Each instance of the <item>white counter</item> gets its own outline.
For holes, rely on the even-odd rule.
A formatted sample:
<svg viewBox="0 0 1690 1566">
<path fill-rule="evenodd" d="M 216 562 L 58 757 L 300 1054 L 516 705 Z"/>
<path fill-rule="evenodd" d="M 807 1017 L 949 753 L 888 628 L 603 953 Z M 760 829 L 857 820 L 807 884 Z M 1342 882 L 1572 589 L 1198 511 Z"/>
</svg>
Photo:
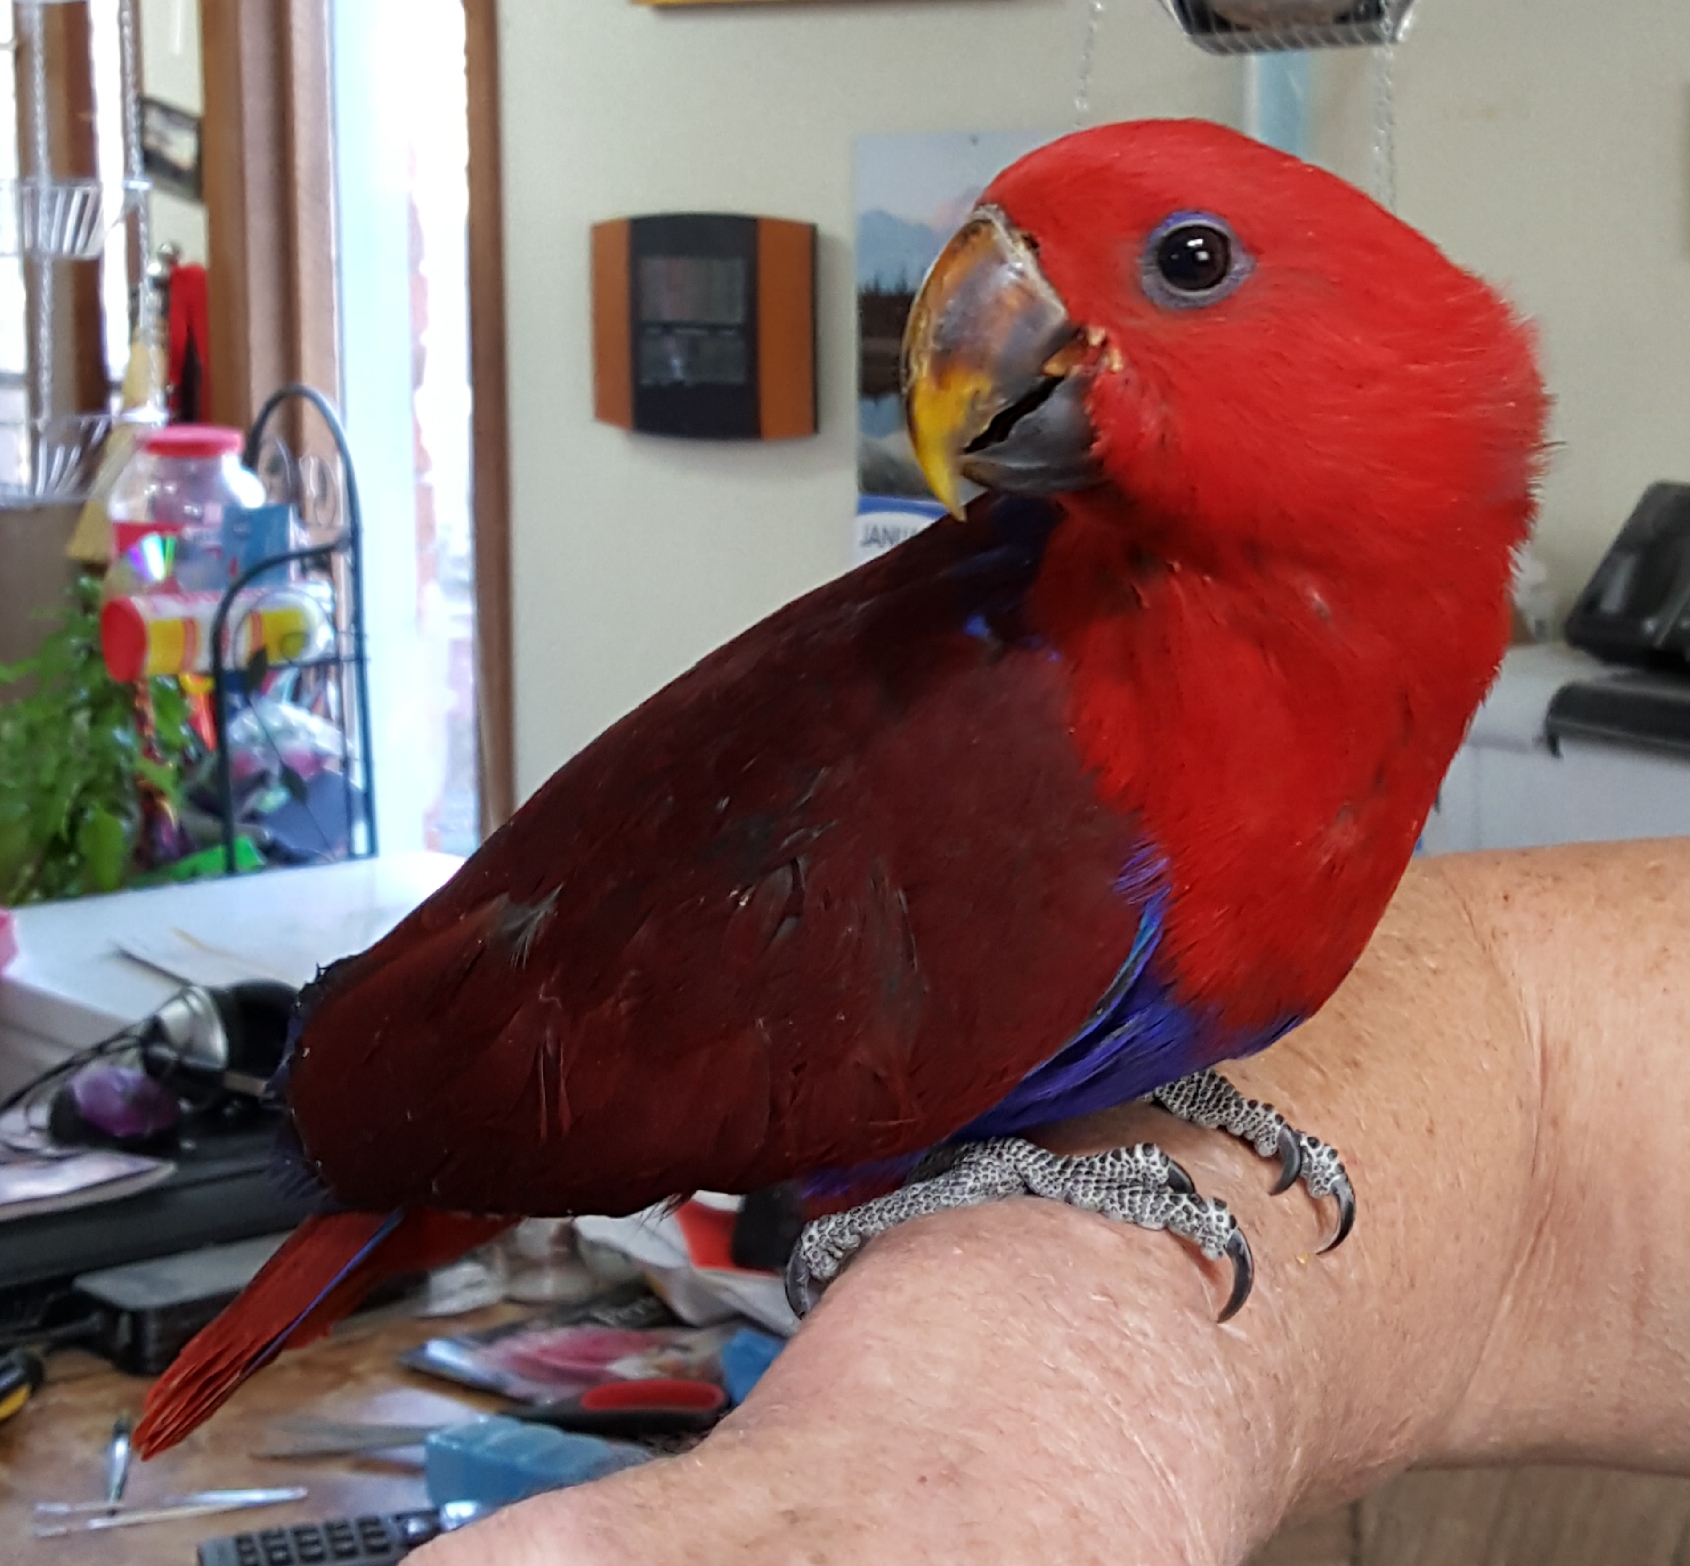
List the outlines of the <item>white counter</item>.
<svg viewBox="0 0 1690 1566">
<path fill-rule="evenodd" d="M 1564 740 L 1552 751 L 1544 734 L 1549 702 L 1563 685 L 1602 674 L 1606 666 L 1562 644 L 1511 648 L 1497 681 L 1450 768 L 1423 838 L 1426 852 L 1521 848 L 1566 843 L 1690 835 L 1690 760 L 1620 743 Z"/>
<path fill-rule="evenodd" d="M 299 986 L 310 980 L 318 967 L 370 945 L 449 878 L 462 861 L 444 854 L 412 853 L 324 866 L 283 869 L 155 889 L 31 906 L 14 911 L 19 954 L 0 977 L 0 1095 L 68 1052 L 94 1042 L 149 1014 L 182 985 L 182 978 L 124 954 L 119 944 L 141 947 L 161 963 L 182 962 L 201 982 L 228 983 L 242 977 L 271 977 Z"/>
</svg>

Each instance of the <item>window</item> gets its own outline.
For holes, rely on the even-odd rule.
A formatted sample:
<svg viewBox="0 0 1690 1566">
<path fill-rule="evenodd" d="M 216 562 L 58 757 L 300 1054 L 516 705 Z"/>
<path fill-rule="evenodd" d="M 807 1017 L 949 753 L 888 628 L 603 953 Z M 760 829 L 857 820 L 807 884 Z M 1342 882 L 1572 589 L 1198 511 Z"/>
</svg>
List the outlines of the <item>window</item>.
<svg viewBox="0 0 1690 1566">
<path fill-rule="evenodd" d="M 479 839 L 475 670 L 475 613 L 468 262 L 468 115 L 463 0 L 337 0 L 332 12 L 343 405 L 358 462 L 366 525 L 366 620 L 371 643 L 378 819 L 384 849 L 429 847 L 467 854 Z"/>
</svg>

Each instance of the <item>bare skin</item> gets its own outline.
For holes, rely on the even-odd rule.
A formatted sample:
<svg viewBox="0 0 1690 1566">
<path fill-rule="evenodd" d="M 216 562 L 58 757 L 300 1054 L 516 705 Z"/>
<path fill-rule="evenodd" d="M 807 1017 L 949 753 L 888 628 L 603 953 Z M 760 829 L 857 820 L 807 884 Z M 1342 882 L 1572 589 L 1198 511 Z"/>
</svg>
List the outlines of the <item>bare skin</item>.
<svg viewBox="0 0 1690 1566">
<path fill-rule="evenodd" d="M 923 1220 L 875 1242 L 847 1271 L 747 1405 L 694 1454 L 519 1506 L 422 1554 L 426 1566 L 640 1566 L 1063 1563 L 1238 1563 L 1289 1515 L 1342 1502 L 1411 1464 L 1567 1459 L 1690 1473 L 1690 1162 L 1680 1143 L 1690 1122 L 1690 840 L 1432 861 L 1415 866 L 1362 962 L 1324 1013 L 1263 1056 L 1228 1069 L 1235 1083 L 1343 1150 L 1361 1207 L 1355 1234 L 1332 1256 L 1313 1255 L 1331 1218 L 1298 1196 L 1268 1197 L 1273 1169 L 1228 1140 L 1137 1107 L 1065 1126 L 1050 1144 L 1074 1152 L 1154 1138 L 1238 1213 L 1256 1252 L 1256 1294 L 1232 1323 L 1213 1323 L 1228 1280 L 1175 1241 L 1031 1199 Z"/>
</svg>

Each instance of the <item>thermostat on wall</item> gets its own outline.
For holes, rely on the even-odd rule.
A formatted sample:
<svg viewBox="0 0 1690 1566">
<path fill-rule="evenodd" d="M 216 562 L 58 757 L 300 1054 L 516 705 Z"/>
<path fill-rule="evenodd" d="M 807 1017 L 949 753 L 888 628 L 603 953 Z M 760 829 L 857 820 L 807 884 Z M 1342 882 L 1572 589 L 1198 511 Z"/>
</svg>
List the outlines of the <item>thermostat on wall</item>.
<svg viewBox="0 0 1690 1566">
<path fill-rule="evenodd" d="M 592 231 L 592 272 L 595 416 L 603 421 L 642 432 L 699 438 L 775 439 L 814 434 L 816 427 L 814 276 L 816 229 L 809 224 L 745 215 L 684 213 L 642 216 L 596 224 Z"/>
</svg>

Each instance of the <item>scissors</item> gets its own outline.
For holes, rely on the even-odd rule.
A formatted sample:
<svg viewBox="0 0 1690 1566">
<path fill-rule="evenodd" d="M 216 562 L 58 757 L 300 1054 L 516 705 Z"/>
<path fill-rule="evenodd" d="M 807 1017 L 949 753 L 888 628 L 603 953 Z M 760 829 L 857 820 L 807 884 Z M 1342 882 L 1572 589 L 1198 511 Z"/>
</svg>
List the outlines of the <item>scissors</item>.
<svg viewBox="0 0 1690 1566">
<path fill-rule="evenodd" d="M 573 1433 L 630 1438 L 708 1432 L 727 1410 L 725 1390 L 713 1383 L 676 1379 L 607 1381 L 569 1399 L 511 1408 L 507 1416 L 526 1422 L 546 1424 Z M 265 1458 L 297 1458 L 347 1455 L 417 1445 L 436 1432 L 452 1427 L 450 1423 L 392 1424 L 301 1418 L 278 1421 L 269 1428 L 267 1443 L 254 1454 Z"/>
</svg>

